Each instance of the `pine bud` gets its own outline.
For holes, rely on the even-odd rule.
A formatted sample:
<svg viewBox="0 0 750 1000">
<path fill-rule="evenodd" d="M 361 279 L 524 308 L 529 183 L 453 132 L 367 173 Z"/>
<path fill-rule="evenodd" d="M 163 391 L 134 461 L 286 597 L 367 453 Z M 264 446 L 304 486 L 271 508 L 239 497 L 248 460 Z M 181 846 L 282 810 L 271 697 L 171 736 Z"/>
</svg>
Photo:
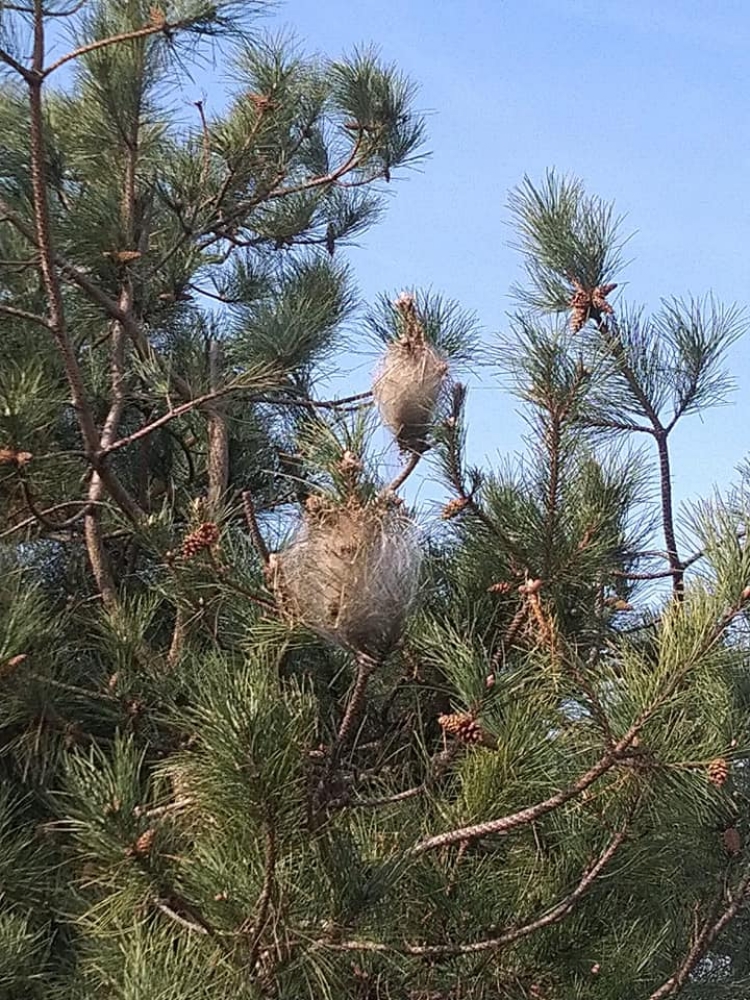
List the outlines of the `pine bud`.
<svg viewBox="0 0 750 1000">
<path fill-rule="evenodd" d="M 23 653 L 14 656 L 10 658 L 4 663 L 0 665 L 0 677 L 4 678 L 11 675 L 27 658 L 28 654 Z"/>
</svg>

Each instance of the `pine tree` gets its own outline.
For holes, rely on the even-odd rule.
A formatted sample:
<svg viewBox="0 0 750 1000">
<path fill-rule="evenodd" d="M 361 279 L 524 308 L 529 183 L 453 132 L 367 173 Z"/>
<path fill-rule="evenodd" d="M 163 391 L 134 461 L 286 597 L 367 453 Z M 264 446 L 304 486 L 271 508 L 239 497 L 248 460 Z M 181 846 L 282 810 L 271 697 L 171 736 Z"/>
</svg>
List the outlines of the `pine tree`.
<svg viewBox="0 0 750 1000">
<path fill-rule="evenodd" d="M 741 313 L 708 300 L 666 301 L 653 316 L 616 299 L 624 238 L 613 209 L 568 177 L 523 182 L 509 201 L 526 278 L 515 290 L 518 308 L 488 362 L 528 416 L 527 453 L 489 472 L 468 464 L 461 364 L 476 354 L 475 321 L 453 302 L 418 292 L 386 296 L 362 317 L 341 249 L 378 218 L 385 184 L 423 154 L 423 129 L 409 81 L 366 50 L 338 62 L 306 58 L 257 30 L 264 2 L 101 0 L 67 4 L 30 0 L 0 9 L 2 88 L 0 155 L 0 496 L 2 500 L 0 634 L 0 998 L 219 1000 L 224 997 L 565 1000 L 750 996 L 746 767 L 750 713 L 745 631 L 750 595 L 747 475 L 733 491 L 696 506 L 679 527 L 671 493 L 670 436 L 678 421 L 728 397 L 727 348 L 745 330 Z M 234 95 L 226 112 L 175 106 L 172 87 L 211 51 L 234 57 Z M 371 390 L 346 400 L 320 395 L 327 363 L 344 355 L 346 334 L 382 344 Z M 426 471 L 445 488 L 443 515 L 425 529 L 402 497 L 407 480 Z M 372 439 L 379 421 L 403 453 L 402 471 L 388 482 Z M 73 48 L 61 57 L 45 50 L 73 33 Z"/>
</svg>

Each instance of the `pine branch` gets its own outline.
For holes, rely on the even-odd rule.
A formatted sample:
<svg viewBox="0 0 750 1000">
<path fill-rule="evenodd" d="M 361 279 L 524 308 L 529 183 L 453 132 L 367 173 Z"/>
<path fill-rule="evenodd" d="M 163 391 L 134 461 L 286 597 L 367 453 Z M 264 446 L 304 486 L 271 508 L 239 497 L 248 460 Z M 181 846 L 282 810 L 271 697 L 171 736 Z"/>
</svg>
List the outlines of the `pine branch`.
<svg viewBox="0 0 750 1000">
<path fill-rule="evenodd" d="M 20 309 L 0 303 L 0 313 L 12 317 L 39 324 L 49 330 L 52 329 L 50 322 L 46 317 Z"/>
<path fill-rule="evenodd" d="M 252 930 L 252 939 L 248 963 L 249 969 L 254 969 L 257 962 L 261 941 L 268 917 L 274 889 L 277 858 L 277 847 L 276 834 L 272 818 L 267 816 L 265 826 L 264 871 L 264 877 L 260 895 L 256 907 L 256 914 L 247 930 Z"/>
<path fill-rule="evenodd" d="M 747 599 L 741 598 L 737 604 L 726 612 L 689 659 L 665 682 L 661 691 L 618 741 L 576 781 L 559 792 L 536 804 L 504 817 L 456 829 L 424 839 L 408 851 L 409 856 L 417 856 L 431 850 L 492 835 L 505 835 L 542 817 L 566 804 L 580 795 L 606 773 L 626 759 L 633 743 L 647 723 L 668 700 L 691 669 L 714 645 L 747 604 Z"/>
<path fill-rule="evenodd" d="M 334 184 L 343 176 L 359 166 L 358 160 L 362 142 L 361 132 L 348 158 L 336 168 L 325 175 L 320 176 L 290 187 L 274 189 L 265 195 L 259 200 L 263 202 L 282 198 L 301 193 L 321 187 Z M 256 207 L 259 202 L 255 199 L 239 204 L 237 211 L 241 212 L 250 208 Z"/>
<path fill-rule="evenodd" d="M 18 74 L 28 83 L 33 79 L 33 72 L 29 70 L 20 63 L 6 51 L 0 48 L 0 62 L 4 63 L 14 70 Z"/>
<path fill-rule="evenodd" d="M 651 424 L 651 432 L 656 442 L 659 460 L 662 525 L 670 566 L 674 595 L 681 600 L 684 595 L 684 569 L 679 556 L 675 532 L 670 459 L 668 439 L 672 425 L 668 427 L 664 426 L 651 402 L 626 358 L 625 351 L 615 320 L 608 322 L 601 310 L 592 307 L 591 317 L 595 322 L 620 371 Z"/>
<path fill-rule="evenodd" d="M 243 491 L 242 496 L 243 511 L 250 536 L 264 566 L 268 566 L 270 558 L 269 551 L 259 527 L 256 513 L 252 497 L 251 491 Z"/>
<path fill-rule="evenodd" d="M 89 505 L 89 500 L 71 500 L 56 504 L 41 511 L 36 507 L 26 484 L 25 499 L 26 504 L 32 512 L 32 516 L 16 524 L 0 533 L 0 540 L 10 536 L 16 532 L 34 525 L 40 525 L 48 530 L 55 531 L 64 530 L 71 527 L 83 518 L 86 509 Z M 56 522 L 49 519 L 49 515 L 76 506 L 83 506 L 82 510 L 61 522 Z"/>
<path fill-rule="evenodd" d="M 221 397 L 220 382 L 222 363 L 222 352 L 218 341 L 212 340 L 209 346 L 209 380 L 214 399 L 206 407 L 208 427 L 208 504 L 212 511 L 217 511 L 227 490 L 229 473 L 229 440 L 226 413 L 218 401 Z"/>
<path fill-rule="evenodd" d="M 31 75 L 28 79 L 30 116 L 31 160 L 30 168 L 35 227 L 35 243 L 39 251 L 39 263 L 48 303 L 50 328 L 61 354 L 74 405 L 84 441 L 89 456 L 95 455 L 98 447 L 98 434 L 87 399 L 79 367 L 65 324 L 64 309 L 53 249 L 45 170 L 46 155 L 44 139 L 44 119 L 41 72 L 44 56 L 44 33 L 42 0 L 34 0 L 34 43 Z"/>
<path fill-rule="evenodd" d="M 100 503 L 106 484 L 99 471 L 94 470 L 89 484 L 88 499 L 91 505 L 84 519 L 84 530 L 90 564 L 105 607 L 112 609 L 118 606 L 117 589 L 102 537 L 99 513 L 96 505 Z M 117 433 L 125 406 L 125 345 L 126 335 L 123 325 L 114 321 L 111 338 L 111 386 L 110 407 L 104 422 L 98 448 L 99 456 L 109 447 Z M 129 287 L 122 292 L 119 306 L 126 314 L 130 312 L 132 301 L 132 291 Z"/>
<path fill-rule="evenodd" d="M 381 495 L 384 498 L 396 493 L 399 488 L 403 485 L 416 468 L 422 456 L 422 455 L 414 451 L 410 456 L 406 464 L 399 474 L 382 490 Z"/>
<path fill-rule="evenodd" d="M 541 916 L 525 924 L 511 928 L 496 937 L 468 943 L 439 945 L 392 945 L 380 942 L 355 940 L 323 944 L 327 948 L 337 951 L 355 951 L 393 953 L 426 957 L 452 957 L 498 950 L 563 920 L 589 890 L 618 851 L 627 838 L 632 820 L 632 811 L 622 829 L 614 835 L 595 863 L 585 870 L 576 886 L 567 896 Z"/>
<path fill-rule="evenodd" d="M 338 762 L 341 754 L 348 744 L 353 734 L 355 725 L 361 714 L 365 702 L 366 692 L 370 677 L 378 665 L 377 661 L 363 652 L 358 652 L 356 657 L 357 669 L 355 684 L 350 696 L 345 712 L 329 755 L 329 768 L 332 770 Z"/>
<path fill-rule="evenodd" d="M 331 778 L 335 772 L 342 754 L 354 734 L 355 726 L 361 715 L 365 702 L 369 680 L 378 663 L 370 656 L 360 651 L 356 655 L 356 674 L 355 683 L 348 700 L 344 715 L 332 744 L 329 749 L 326 763 L 316 789 L 310 812 L 314 818 L 316 813 L 325 802 L 325 796 Z"/>
<path fill-rule="evenodd" d="M 80 10 L 88 0 L 79 0 L 67 9 L 58 11 L 52 10 L 44 10 L 45 17 L 54 18 L 64 18 L 72 16 Z M 3 2 L 3 10 L 6 10 L 30 15 L 34 13 L 33 8 L 19 4 L 7 2 Z"/>
<path fill-rule="evenodd" d="M 736 916 L 750 898 L 750 874 L 742 879 L 734 893 L 729 904 L 717 920 L 710 919 L 705 924 L 685 958 L 672 977 L 650 995 L 649 1000 L 659 1000 L 679 993 L 687 982 L 692 972 L 706 953 L 708 949 L 725 928 Z"/>
<path fill-rule="evenodd" d="M 543 574 L 545 578 L 549 577 L 554 553 L 554 544 L 556 529 L 560 482 L 560 452 L 562 440 L 562 415 L 558 406 L 553 406 L 549 414 L 549 424 L 547 428 L 546 442 L 549 464 L 549 475 L 545 500 L 546 504 L 545 531 L 545 568 Z"/>
<path fill-rule="evenodd" d="M 45 78 L 66 64 L 85 55 L 103 48 L 136 40 L 160 33 L 167 34 L 189 26 L 195 22 L 195 18 L 186 18 L 175 22 L 159 21 L 134 30 L 90 42 L 62 56 L 53 63 L 41 70 L 41 77 Z"/>
</svg>

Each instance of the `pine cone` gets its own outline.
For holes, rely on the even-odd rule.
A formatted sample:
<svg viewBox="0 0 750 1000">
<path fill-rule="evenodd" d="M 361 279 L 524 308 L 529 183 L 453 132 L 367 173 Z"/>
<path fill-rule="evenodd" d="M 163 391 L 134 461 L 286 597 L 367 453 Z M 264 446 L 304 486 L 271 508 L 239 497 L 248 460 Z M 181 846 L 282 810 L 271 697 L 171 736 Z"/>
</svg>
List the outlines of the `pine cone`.
<svg viewBox="0 0 750 1000">
<path fill-rule="evenodd" d="M 617 287 L 615 283 L 597 286 L 592 289 L 586 289 L 577 279 L 572 279 L 574 291 L 569 301 L 569 307 L 571 311 L 571 326 L 574 333 L 579 332 L 589 318 L 591 311 L 612 315 L 614 310 L 607 300 L 606 296 Z"/>
<path fill-rule="evenodd" d="M 726 782 L 729 775 L 729 765 L 725 758 L 718 758 L 709 762 L 707 769 L 708 780 L 717 787 L 722 787 Z"/>
<path fill-rule="evenodd" d="M 263 114 L 273 106 L 273 102 L 271 98 L 265 94 L 255 93 L 249 93 L 247 96 L 249 101 L 254 105 L 259 115 Z"/>
<path fill-rule="evenodd" d="M 213 547 L 218 541 L 220 533 L 217 525 L 213 522 L 204 522 L 184 539 L 182 547 L 182 559 L 189 560 L 204 550 Z"/>
<path fill-rule="evenodd" d="M 17 451 L 11 448 L 0 448 L 0 465 L 8 465 L 25 466 L 33 457 L 31 453 L 23 451 Z"/>
<path fill-rule="evenodd" d="M 469 500 L 465 497 L 459 497 L 451 500 L 445 505 L 440 516 L 444 520 L 449 520 L 456 516 L 468 506 Z"/>
<path fill-rule="evenodd" d="M 140 857 L 144 857 L 151 853 L 156 839 L 156 830 L 153 828 L 149 828 L 137 839 L 132 849 L 133 853 Z"/>
<path fill-rule="evenodd" d="M 724 831 L 722 839 L 725 849 L 730 856 L 734 857 L 740 854 L 742 846 L 741 836 L 736 827 L 731 827 Z"/>
<path fill-rule="evenodd" d="M 607 314 L 611 315 L 614 311 L 612 307 L 607 300 L 607 295 L 611 293 L 617 287 L 617 283 L 612 283 L 595 287 L 591 293 L 591 303 L 594 309 Z"/>
<path fill-rule="evenodd" d="M 463 712 L 448 714 L 438 716 L 438 722 L 444 732 L 452 736 L 459 742 L 470 745 L 495 746 L 494 741 L 490 735 L 485 732 L 472 714 Z"/>
<path fill-rule="evenodd" d="M 589 308 L 577 306 L 572 308 L 571 318 L 570 322 L 573 333 L 577 333 L 583 328 L 589 317 Z"/>
</svg>

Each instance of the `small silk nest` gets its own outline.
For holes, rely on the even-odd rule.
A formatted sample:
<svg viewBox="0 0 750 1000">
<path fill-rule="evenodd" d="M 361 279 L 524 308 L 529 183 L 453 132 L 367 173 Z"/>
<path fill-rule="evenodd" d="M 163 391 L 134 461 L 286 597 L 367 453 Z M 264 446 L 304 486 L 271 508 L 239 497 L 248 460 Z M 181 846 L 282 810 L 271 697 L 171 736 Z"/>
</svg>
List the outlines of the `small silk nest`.
<svg viewBox="0 0 750 1000">
<path fill-rule="evenodd" d="M 353 497 L 343 505 L 318 497 L 310 497 L 299 526 L 290 543 L 273 557 L 273 586 L 281 607 L 288 615 L 343 646 L 377 656 L 385 655 L 399 638 L 406 616 L 417 594 L 420 557 L 415 525 L 391 504 L 380 501 L 364 504 Z"/>
<path fill-rule="evenodd" d="M 382 421 L 393 433 L 402 451 L 420 454 L 428 448 L 427 437 L 439 396 L 448 372 L 446 360 L 425 340 L 424 330 L 419 318 L 413 296 L 404 293 L 394 303 L 401 317 L 402 333 L 388 345 L 378 374 L 373 385 L 373 393 Z"/>
</svg>

